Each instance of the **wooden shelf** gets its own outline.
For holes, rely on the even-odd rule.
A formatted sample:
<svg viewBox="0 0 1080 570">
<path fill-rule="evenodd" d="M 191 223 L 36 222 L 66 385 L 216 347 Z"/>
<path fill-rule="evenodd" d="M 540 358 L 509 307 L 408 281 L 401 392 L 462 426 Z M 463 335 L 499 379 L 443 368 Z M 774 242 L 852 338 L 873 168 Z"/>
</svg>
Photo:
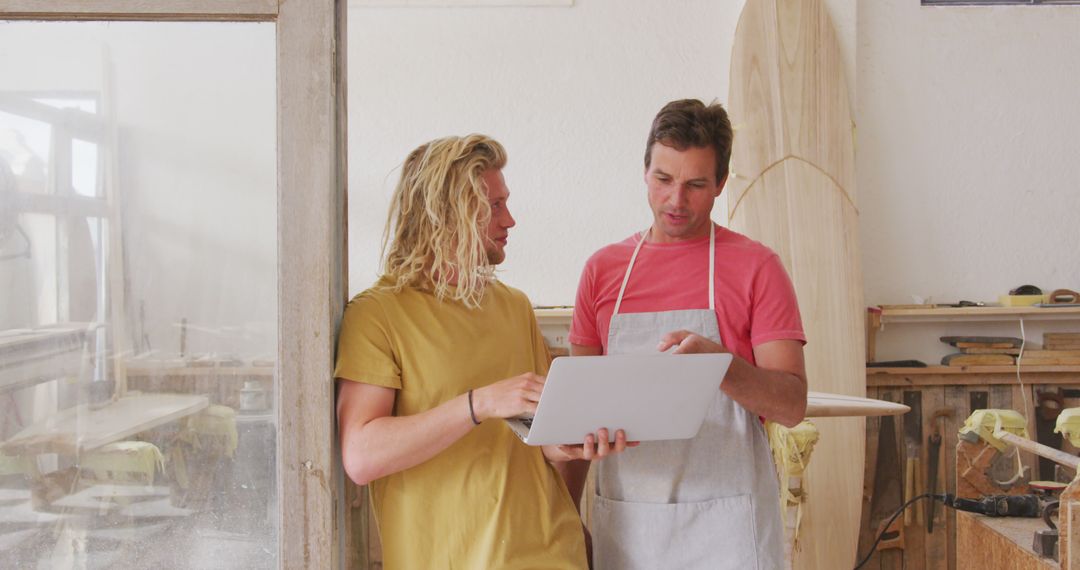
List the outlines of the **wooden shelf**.
<svg viewBox="0 0 1080 570">
<path fill-rule="evenodd" d="M 573 312 L 573 307 L 554 307 L 546 308 L 534 308 L 534 312 L 540 325 L 569 325 Z"/>
<path fill-rule="evenodd" d="M 987 366 L 939 366 L 935 365 L 922 368 L 913 368 L 905 367 L 889 368 L 867 367 L 866 371 L 868 376 L 887 374 L 898 375 L 960 374 L 998 374 L 1003 373 L 1016 374 L 1016 366 L 1007 365 Z M 1020 370 L 1021 374 L 1030 373 L 1075 373 L 1080 374 L 1080 366 L 1072 365 L 1037 365 L 1025 366 L 1021 365 Z"/>
<path fill-rule="evenodd" d="M 929 366 L 925 368 L 866 368 L 867 387 L 904 387 L 960 385 L 1017 385 L 1016 366 Z M 1025 385 L 1042 385 L 1053 384 L 1080 385 L 1080 366 L 1020 366 L 1021 378 Z"/>
<path fill-rule="evenodd" d="M 881 326 L 888 323 L 915 322 L 995 321 L 1010 321 L 1022 318 L 1036 320 L 1080 320 L 1080 307 L 1070 306 L 1061 307 L 958 307 L 918 308 L 882 308 L 876 318 Z M 871 309 L 872 314 L 877 310 Z"/>
</svg>

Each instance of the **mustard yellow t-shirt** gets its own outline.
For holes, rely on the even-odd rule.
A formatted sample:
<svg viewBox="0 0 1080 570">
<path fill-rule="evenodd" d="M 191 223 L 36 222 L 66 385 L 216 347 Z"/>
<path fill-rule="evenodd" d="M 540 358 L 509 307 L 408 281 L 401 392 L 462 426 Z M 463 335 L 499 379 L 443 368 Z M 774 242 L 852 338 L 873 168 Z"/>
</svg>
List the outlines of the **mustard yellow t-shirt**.
<svg viewBox="0 0 1080 570">
<path fill-rule="evenodd" d="M 370 483 L 373 510 L 381 533 L 384 569 L 498 569 L 511 568 L 578 569 L 587 567 L 581 524 L 563 481 L 538 448 L 524 445 L 502 420 L 489 419 L 429 461 Z M 436 300 L 432 294 L 410 289 L 397 293 L 372 288 L 356 296 L 347 307 L 339 338 L 336 377 L 397 389 L 393 415 L 402 416 L 425 412 L 467 391 L 526 372 L 547 373 L 548 354 L 526 295 L 496 281 L 489 286 L 480 308 L 471 310 L 458 302 Z"/>
</svg>

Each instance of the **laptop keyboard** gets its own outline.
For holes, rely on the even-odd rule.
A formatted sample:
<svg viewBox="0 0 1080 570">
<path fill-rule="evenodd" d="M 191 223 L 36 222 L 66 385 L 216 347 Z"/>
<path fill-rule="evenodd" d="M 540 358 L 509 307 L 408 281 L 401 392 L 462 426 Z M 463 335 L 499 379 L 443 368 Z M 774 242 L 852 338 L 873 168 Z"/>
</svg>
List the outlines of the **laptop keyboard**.
<svg viewBox="0 0 1080 570">
<path fill-rule="evenodd" d="M 519 418 L 519 421 L 526 427 L 531 429 L 531 426 L 533 422 L 534 417 L 521 417 L 523 418 Z"/>
</svg>

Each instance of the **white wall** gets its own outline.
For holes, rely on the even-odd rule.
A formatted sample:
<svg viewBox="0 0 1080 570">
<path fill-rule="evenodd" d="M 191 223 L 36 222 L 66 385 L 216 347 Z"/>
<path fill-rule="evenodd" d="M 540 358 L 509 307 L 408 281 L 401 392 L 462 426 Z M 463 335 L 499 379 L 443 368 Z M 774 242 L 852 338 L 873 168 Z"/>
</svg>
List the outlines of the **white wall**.
<svg viewBox="0 0 1080 570">
<path fill-rule="evenodd" d="M 1080 149 L 1080 59 L 1080 6 L 921 8 L 915 0 L 877 0 L 859 3 L 857 18 L 857 170 L 866 303 L 912 303 L 911 295 L 932 297 L 934 301 L 991 300 L 1021 284 L 1031 283 L 1044 288 L 1080 288 Z M 933 364 L 950 349 L 936 339 L 942 334 L 997 334 L 1021 337 L 1020 323 L 978 324 L 892 325 L 879 335 L 878 359 L 920 358 Z M 1023 329 L 1028 341 L 1041 342 L 1042 331 L 1080 330 L 1077 322 L 1040 323 L 1028 320 Z"/>
<path fill-rule="evenodd" d="M 1045 288 L 1080 287 L 1080 101 L 1080 6 L 921 8 L 915 0 L 877 0 L 859 3 L 857 69 L 858 144 L 857 167 L 867 303 L 911 303 L 910 295 L 932 296 L 935 301 L 990 300 L 1020 284 L 1031 283 Z"/>
<path fill-rule="evenodd" d="M 388 204 L 404 156 L 419 144 L 435 137 L 473 132 L 490 134 L 506 146 L 510 159 L 505 174 L 512 196 L 509 204 L 519 223 L 511 232 L 503 280 L 527 292 L 536 304 L 572 304 L 581 267 L 593 250 L 648 226 L 651 219 L 642 182 L 644 144 L 652 116 L 668 100 L 685 97 L 726 100 L 731 41 L 742 2 L 701 0 L 679 2 L 579 0 L 570 8 L 353 8 L 349 10 L 350 292 L 358 292 L 371 284 L 379 272 L 379 252 Z"/>
<path fill-rule="evenodd" d="M 642 182 L 644 143 L 652 117 L 669 100 L 687 97 L 727 101 L 731 48 L 743 0 L 691 0 L 682 2 L 579 0 L 567 8 L 370 8 L 353 5 L 349 10 L 350 290 L 353 294 L 371 285 L 380 271 L 381 240 L 389 201 L 405 154 L 423 142 L 441 136 L 482 131 L 505 144 L 511 159 L 505 173 L 512 195 L 510 206 L 519 223 L 511 232 L 507 260 L 502 267 L 502 280 L 527 292 L 536 305 L 572 304 L 581 267 L 593 250 L 648 226 L 651 220 Z M 828 0 L 850 70 L 854 67 L 855 0 Z M 713 219 L 726 221 L 726 203 L 721 200 Z"/>
<path fill-rule="evenodd" d="M 526 291 L 537 304 L 571 304 L 581 264 L 593 250 L 650 223 L 641 180 L 641 149 L 652 114 L 667 100 L 683 96 L 727 100 L 730 53 L 742 0 L 673 2 L 579 0 L 572 8 L 352 8 L 349 13 L 350 109 L 350 291 L 367 288 L 377 275 L 381 232 L 400 161 L 411 148 L 432 137 L 476 131 L 489 133 L 505 143 L 512 158 L 507 173 L 519 226 L 513 230 L 503 280 Z M 1029 282 L 1048 288 L 1080 286 L 1080 240 L 1077 144 L 1080 86 L 1080 7 L 923 8 L 914 0 L 826 0 L 845 60 L 857 127 L 857 171 L 866 303 L 909 303 L 913 294 L 939 301 L 992 300 L 1010 288 Z M 935 338 L 943 332 L 973 332 L 967 323 L 954 331 L 917 326 L 905 332 L 894 328 L 880 338 L 879 356 L 936 358 L 946 350 Z M 1019 334 L 1014 324 L 985 331 Z M 1029 339 L 1043 330 L 1028 324 Z"/>
</svg>

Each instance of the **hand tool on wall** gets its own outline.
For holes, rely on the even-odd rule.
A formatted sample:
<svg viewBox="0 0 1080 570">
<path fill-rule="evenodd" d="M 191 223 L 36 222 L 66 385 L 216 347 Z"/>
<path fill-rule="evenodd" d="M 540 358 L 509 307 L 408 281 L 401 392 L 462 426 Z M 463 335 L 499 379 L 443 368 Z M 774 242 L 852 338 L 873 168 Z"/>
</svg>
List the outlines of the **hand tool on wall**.
<svg viewBox="0 0 1080 570">
<path fill-rule="evenodd" d="M 901 518 L 889 519 L 889 515 L 904 504 L 903 493 L 901 457 L 896 430 L 896 418 L 889 416 L 881 417 L 878 452 L 875 471 L 876 475 L 873 488 L 870 526 L 880 538 L 871 548 L 872 552 L 893 549 L 905 549 L 904 525 Z"/>
<path fill-rule="evenodd" d="M 928 437 L 928 470 L 927 477 L 929 494 L 937 494 L 937 480 L 942 439 L 940 425 L 938 421 L 953 416 L 955 412 L 951 407 L 935 411 L 932 416 L 933 433 Z M 937 502 L 931 501 L 929 509 L 929 514 L 926 521 L 928 533 L 932 533 Z"/>
<path fill-rule="evenodd" d="M 905 449 L 904 500 L 906 502 L 921 494 L 920 480 L 922 473 L 920 465 L 922 434 L 921 391 L 904 391 L 903 396 L 903 401 L 911 410 L 903 416 L 903 435 Z M 914 522 L 922 524 L 922 502 L 917 502 L 912 509 L 904 511 L 904 526 L 910 525 Z"/>
</svg>

